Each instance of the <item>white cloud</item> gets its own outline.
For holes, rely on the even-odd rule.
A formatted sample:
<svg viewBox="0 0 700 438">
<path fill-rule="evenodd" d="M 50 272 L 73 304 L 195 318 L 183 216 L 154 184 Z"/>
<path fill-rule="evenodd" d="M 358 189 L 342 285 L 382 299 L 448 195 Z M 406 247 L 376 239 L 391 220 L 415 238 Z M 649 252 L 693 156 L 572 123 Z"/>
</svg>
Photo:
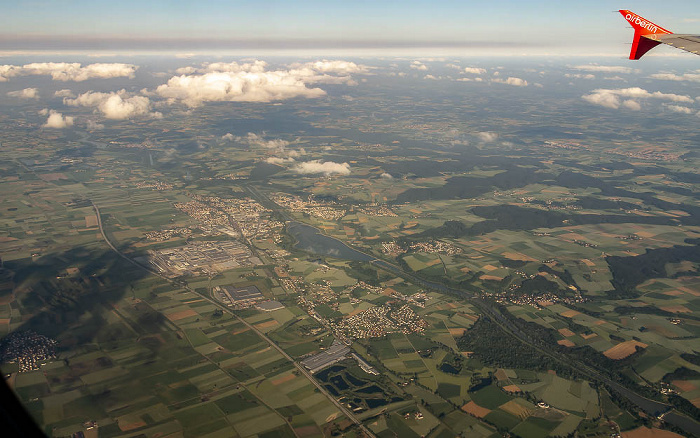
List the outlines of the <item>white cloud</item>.
<svg viewBox="0 0 700 438">
<path fill-rule="evenodd" d="M 470 67 L 466 67 L 463 69 L 464 73 L 471 74 L 485 74 L 486 72 L 487 71 L 483 68 Z"/>
<path fill-rule="evenodd" d="M 700 73 L 687 73 L 680 75 L 675 74 L 671 73 L 659 73 L 650 75 L 651 78 L 662 80 L 678 81 L 700 82 Z"/>
<path fill-rule="evenodd" d="M 234 135 L 230 133 L 225 133 L 221 138 L 221 140 L 231 142 L 235 140 L 235 136 Z"/>
<path fill-rule="evenodd" d="M 413 69 L 421 71 L 425 71 L 428 70 L 428 67 L 419 61 L 414 61 L 410 64 L 410 68 Z"/>
<path fill-rule="evenodd" d="M 495 141 L 498 137 L 498 133 L 488 132 L 479 132 L 475 135 L 482 141 L 487 143 Z"/>
<path fill-rule="evenodd" d="M 350 167 L 348 163 L 338 163 L 330 161 L 325 162 L 317 160 L 300 163 L 294 166 L 292 170 L 300 174 L 324 174 L 325 176 L 329 176 L 333 174 L 346 175 L 350 174 Z"/>
<path fill-rule="evenodd" d="M 311 88 L 307 86 L 316 83 L 358 85 L 351 75 L 369 73 L 369 67 L 352 62 L 339 60 L 326 60 L 292 64 L 286 69 L 268 71 L 265 61 L 256 60 L 246 63 L 229 62 L 207 63 L 198 68 L 192 66 L 179 68 L 175 72 L 180 76 L 174 76 L 166 83 L 156 88 L 156 93 L 162 97 L 169 98 L 171 102 L 180 101 L 191 107 L 195 107 L 209 101 L 252 102 L 270 102 L 300 97 L 317 98 L 327 94 L 321 88 Z"/>
<path fill-rule="evenodd" d="M 265 160 L 266 162 L 271 164 L 280 165 L 288 163 L 295 162 L 295 159 L 290 157 L 286 158 L 278 157 L 270 157 Z"/>
<path fill-rule="evenodd" d="M 39 97 L 38 88 L 26 88 L 25 89 L 16 91 L 8 92 L 7 95 L 11 97 L 22 99 L 38 99 Z"/>
<path fill-rule="evenodd" d="M 622 104 L 622 106 L 628 109 L 632 110 L 637 111 L 641 110 L 641 106 L 639 102 L 632 100 L 625 100 Z"/>
<path fill-rule="evenodd" d="M 595 79 L 596 77 L 595 75 L 588 73 L 590 74 L 582 74 L 578 73 L 574 74 L 566 73 L 568 74 L 563 75 L 568 78 L 588 79 Z"/>
<path fill-rule="evenodd" d="M 589 94 L 581 97 L 590 103 L 614 109 L 618 109 L 622 106 L 631 109 L 640 109 L 638 101 L 633 99 L 652 99 L 665 100 L 673 102 L 692 103 L 693 99 L 691 97 L 684 95 L 671 94 L 659 92 L 650 92 L 638 87 L 618 89 L 598 89 L 594 90 Z M 623 98 L 630 99 L 623 102 Z M 635 102 L 636 104 L 627 102 Z"/>
<path fill-rule="evenodd" d="M 192 66 L 185 66 L 187 67 L 182 67 L 175 70 L 176 74 L 183 75 L 192 74 L 198 72 L 198 69 Z"/>
<path fill-rule="evenodd" d="M 260 135 L 250 132 L 244 137 L 231 137 L 232 140 L 237 140 L 248 144 L 251 146 L 257 146 L 269 149 L 275 149 L 284 150 L 290 143 L 289 141 L 278 139 L 267 140 L 263 137 L 264 133 Z"/>
<path fill-rule="evenodd" d="M 74 98 L 75 96 L 75 94 L 69 89 L 63 89 L 56 91 L 54 94 L 55 97 L 65 97 Z"/>
<path fill-rule="evenodd" d="M 388 180 L 392 180 L 394 179 L 392 175 L 388 173 L 385 172 L 380 175 L 381 180 L 382 179 Z"/>
<path fill-rule="evenodd" d="M 696 111 L 691 108 L 685 107 L 686 106 L 674 105 L 665 105 L 665 109 L 666 108 L 671 111 L 676 113 L 687 114 L 692 114 Z"/>
<path fill-rule="evenodd" d="M 0 82 L 6 82 L 9 78 L 19 76 L 22 74 L 22 67 L 18 66 L 10 65 L 0 65 Z"/>
<path fill-rule="evenodd" d="M 311 62 L 304 64 L 300 67 L 309 68 L 320 73 L 335 74 L 363 74 L 369 72 L 369 67 L 363 65 L 359 65 L 353 62 L 338 60 L 329 61 L 327 60 L 323 60 L 319 61 Z M 298 68 L 298 65 L 293 64 L 291 68 Z"/>
<path fill-rule="evenodd" d="M 431 74 L 429 74 L 425 76 L 424 79 L 431 80 L 438 80 L 439 78 Z"/>
<path fill-rule="evenodd" d="M 280 70 L 263 72 L 255 71 L 239 71 L 211 72 L 202 74 L 174 76 L 167 83 L 157 87 L 156 93 L 162 97 L 181 102 L 191 107 L 195 107 L 210 101 L 249 102 L 267 102 L 283 100 L 299 97 L 316 98 L 326 95 L 325 91 L 319 88 L 307 88 L 307 83 L 314 82 L 308 77 L 303 77 L 291 71 Z"/>
<path fill-rule="evenodd" d="M 86 122 L 86 128 L 91 131 L 96 130 L 100 130 L 105 128 L 105 125 L 97 122 L 90 119 L 89 118 Z"/>
<path fill-rule="evenodd" d="M 45 128 L 50 128 L 61 129 L 72 126 L 74 123 L 74 118 L 69 116 L 64 117 L 61 113 L 51 109 L 48 113 L 48 118 L 46 122 L 42 127 Z"/>
<path fill-rule="evenodd" d="M 62 81 L 84 81 L 90 79 L 101 79 L 121 77 L 133 78 L 138 67 L 132 64 L 114 63 L 96 63 L 83 66 L 79 63 L 57 63 L 49 62 L 47 63 L 32 63 L 21 66 L 7 65 L 0 65 L 0 82 L 7 81 L 10 77 L 36 75 L 46 75 L 51 76 L 53 80 Z"/>
<path fill-rule="evenodd" d="M 301 148 L 297 150 L 287 150 L 286 152 L 289 157 L 297 158 L 301 156 L 306 155 L 306 150 L 303 148 Z"/>
<path fill-rule="evenodd" d="M 64 98 L 64 104 L 71 106 L 80 106 L 97 108 L 106 118 L 118 120 L 128 119 L 137 116 L 149 116 L 157 118 L 162 117 L 162 114 L 155 112 L 151 112 L 151 103 L 149 98 L 144 96 L 131 96 L 130 98 L 125 90 L 107 93 L 99 92 L 87 92 L 80 95 L 76 99 Z"/>
<path fill-rule="evenodd" d="M 621 66 L 607 66 L 591 64 L 592 65 L 580 65 L 572 67 L 572 69 L 576 70 L 592 72 L 619 73 L 631 73 L 634 71 L 632 68 Z"/>
<path fill-rule="evenodd" d="M 492 79 L 492 82 L 499 83 L 515 86 L 523 87 L 528 85 L 528 82 L 526 80 L 516 77 L 509 77 L 506 79 Z"/>
</svg>

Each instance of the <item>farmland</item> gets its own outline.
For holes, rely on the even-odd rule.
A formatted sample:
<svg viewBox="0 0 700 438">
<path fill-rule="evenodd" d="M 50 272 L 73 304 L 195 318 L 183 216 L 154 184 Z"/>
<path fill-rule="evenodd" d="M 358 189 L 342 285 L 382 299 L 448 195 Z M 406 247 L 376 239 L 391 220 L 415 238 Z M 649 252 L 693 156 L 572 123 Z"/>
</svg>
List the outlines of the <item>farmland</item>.
<svg viewBox="0 0 700 438">
<path fill-rule="evenodd" d="M 695 144 L 681 139 L 655 145 L 606 137 L 597 115 L 584 118 L 591 141 L 572 142 L 529 128 L 508 102 L 495 123 L 512 133 L 486 144 L 485 121 L 455 105 L 446 90 L 421 102 L 440 110 L 433 115 L 416 114 L 412 89 L 383 78 L 393 95 L 367 93 L 359 100 L 328 94 L 326 102 L 301 100 L 284 105 L 240 105 L 232 117 L 230 103 L 189 108 L 180 115 L 112 122 L 101 129 L 28 130 L 22 117 L 44 109 L 29 101 L 21 112 L 2 107 L 3 127 L 0 198 L 0 330 L 3 374 L 33 420 L 50 437 L 97 430 L 101 436 L 432 436 L 600 436 L 619 432 L 637 437 L 684 431 L 672 425 L 673 414 L 696 419 L 700 408 L 699 233 Z M 620 387 L 670 411 L 645 413 Z M 559 120 L 556 99 L 545 98 L 543 110 L 532 118 Z M 331 162 L 340 172 L 305 173 L 301 169 Z M 511 94 L 494 88 L 478 98 L 511 100 Z M 697 125 L 678 122 L 678 129 L 692 131 Z M 653 139 L 654 129 L 640 128 Z"/>
</svg>

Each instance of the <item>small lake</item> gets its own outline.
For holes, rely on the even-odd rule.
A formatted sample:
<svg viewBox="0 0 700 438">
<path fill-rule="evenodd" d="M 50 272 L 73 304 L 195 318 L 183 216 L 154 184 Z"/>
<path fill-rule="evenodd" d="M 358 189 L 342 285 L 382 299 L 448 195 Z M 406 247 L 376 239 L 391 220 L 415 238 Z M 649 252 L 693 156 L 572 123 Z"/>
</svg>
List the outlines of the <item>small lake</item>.
<svg viewBox="0 0 700 438">
<path fill-rule="evenodd" d="M 308 252 L 320 255 L 330 256 L 341 259 L 356 261 L 371 261 L 376 259 L 371 256 L 355 250 L 349 247 L 338 239 L 324 235 L 316 228 L 299 222 L 292 221 L 287 224 L 287 229 L 297 242 L 295 246 L 300 249 Z"/>
</svg>

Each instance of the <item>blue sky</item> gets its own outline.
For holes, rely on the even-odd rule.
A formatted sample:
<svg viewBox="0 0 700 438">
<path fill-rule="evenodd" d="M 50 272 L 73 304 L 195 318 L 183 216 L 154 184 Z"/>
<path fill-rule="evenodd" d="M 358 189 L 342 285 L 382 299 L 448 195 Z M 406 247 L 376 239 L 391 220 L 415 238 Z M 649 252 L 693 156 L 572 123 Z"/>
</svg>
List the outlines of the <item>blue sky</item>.
<svg viewBox="0 0 700 438">
<path fill-rule="evenodd" d="M 83 0 L 48 1 L 22 0 L 3 4 L 3 28 L 0 32 L 0 50 L 125 49 L 171 49 L 175 51 L 204 51 L 224 48 L 267 49 L 377 49 L 412 48 L 417 51 L 440 47 L 456 51 L 483 51 L 508 54 L 546 53 L 551 54 L 611 54 L 627 51 L 631 33 L 620 15 L 611 11 L 627 8 L 678 33 L 700 33 L 700 5 L 697 0 L 637 1 L 633 4 L 598 0 L 582 2 L 558 1 L 413 1 L 317 0 L 295 1 L 239 1 L 123 0 L 119 1 Z"/>
</svg>

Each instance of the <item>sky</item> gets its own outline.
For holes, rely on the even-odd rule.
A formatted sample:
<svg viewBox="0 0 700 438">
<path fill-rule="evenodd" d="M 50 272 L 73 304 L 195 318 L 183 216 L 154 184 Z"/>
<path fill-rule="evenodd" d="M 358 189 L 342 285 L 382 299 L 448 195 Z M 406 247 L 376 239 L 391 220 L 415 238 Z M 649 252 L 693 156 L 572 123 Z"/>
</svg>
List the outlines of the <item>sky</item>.
<svg viewBox="0 0 700 438">
<path fill-rule="evenodd" d="M 526 55 L 535 54 L 558 55 L 614 55 L 628 50 L 632 32 L 616 9 L 629 9 L 677 33 L 700 33 L 700 4 L 695 0 L 643 1 L 635 0 L 634 4 L 597 0 L 578 2 L 545 0 L 533 1 L 417 1 L 413 0 L 391 1 L 343 0 L 255 1 L 205 0 L 196 2 L 177 0 L 75 0 L 53 1 L 24 0 L 3 3 L 3 25 L 0 31 L 0 52 L 43 51 L 163 51 L 207 53 L 221 51 L 253 53 L 257 51 L 306 51 L 369 54 L 476 54 Z"/>
</svg>

